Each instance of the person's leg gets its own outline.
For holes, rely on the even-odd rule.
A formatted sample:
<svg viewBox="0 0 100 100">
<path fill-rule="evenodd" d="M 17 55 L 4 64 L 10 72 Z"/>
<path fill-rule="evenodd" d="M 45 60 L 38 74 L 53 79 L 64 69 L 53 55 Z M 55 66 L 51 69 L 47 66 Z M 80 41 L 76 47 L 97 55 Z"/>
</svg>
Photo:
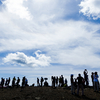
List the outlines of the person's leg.
<svg viewBox="0 0 100 100">
<path fill-rule="evenodd" d="M 94 80 L 94 91 L 96 91 L 96 82 Z"/>
<path fill-rule="evenodd" d="M 75 95 L 75 86 L 73 84 L 73 91 Z"/>
<path fill-rule="evenodd" d="M 2 90 L 3 88 L 3 84 L 1 84 L 2 86 Z"/>
<path fill-rule="evenodd" d="M 79 90 L 80 86 L 78 84 L 77 89 L 77 95 L 79 95 Z"/>
<path fill-rule="evenodd" d="M 71 83 L 71 92 L 73 95 L 73 83 Z"/>
<path fill-rule="evenodd" d="M 99 86 L 97 81 L 96 84 L 96 89 L 99 93 Z"/>
<path fill-rule="evenodd" d="M 81 85 L 82 95 L 84 95 L 84 89 L 82 83 Z"/>
</svg>

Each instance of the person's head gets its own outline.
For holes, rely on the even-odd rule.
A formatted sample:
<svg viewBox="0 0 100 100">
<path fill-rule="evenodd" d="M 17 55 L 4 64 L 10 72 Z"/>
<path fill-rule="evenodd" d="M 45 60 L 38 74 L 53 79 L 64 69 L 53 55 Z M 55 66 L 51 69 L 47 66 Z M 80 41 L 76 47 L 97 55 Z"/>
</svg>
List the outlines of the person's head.
<svg viewBox="0 0 100 100">
<path fill-rule="evenodd" d="M 91 74 L 93 75 L 95 73 L 92 72 Z"/>
<path fill-rule="evenodd" d="M 71 74 L 71 77 L 73 77 L 73 74 Z"/>
<path fill-rule="evenodd" d="M 95 75 L 97 75 L 97 72 L 95 72 Z"/>
<path fill-rule="evenodd" d="M 60 76 L 63 77 L 63 75 Z"/>
<path fill-rule="evenodd" d="M 78 74 L 79 77 L 81 77 L 81 74 Z"/>
</svg>

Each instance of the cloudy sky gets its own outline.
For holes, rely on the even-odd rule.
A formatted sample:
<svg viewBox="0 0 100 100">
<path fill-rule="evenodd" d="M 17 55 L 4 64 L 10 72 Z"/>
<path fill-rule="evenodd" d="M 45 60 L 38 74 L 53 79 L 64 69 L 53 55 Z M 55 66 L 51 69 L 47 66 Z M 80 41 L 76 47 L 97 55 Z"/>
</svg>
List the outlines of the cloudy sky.
<svg viewBox="0 0 100 100">
<path fill-rule="evenodd" d="M 29 84 L 36 83 L 36 78 L 41 76 L 49 78 L 49 84 L 51 75 L 58 76 L 62 75 L 69 80 L 70 76 L 70 74 L 74 73 L 74 77 L 77 77 L 77 73 L 81 73 L 83 77 L 83 69 L 87 69 L 89 73 L 88 73 L 90 77 L 92 71 L 98 71 L 98 75 L 99 74 L 100 68 L 100 0 L 45 0 L 0 0 L 0 77 L 4 77 L 4 78 L 16 76 L 17 79 L 18 75 L 22 80 L 23 75 L 27 77 L 29 81 Z"/>
</svg>

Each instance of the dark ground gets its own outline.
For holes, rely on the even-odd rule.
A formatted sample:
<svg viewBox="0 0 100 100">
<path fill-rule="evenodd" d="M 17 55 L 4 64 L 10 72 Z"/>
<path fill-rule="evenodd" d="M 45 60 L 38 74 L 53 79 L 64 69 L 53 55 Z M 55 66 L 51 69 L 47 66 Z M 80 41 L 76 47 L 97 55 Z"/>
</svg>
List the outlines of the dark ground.
<svg viewBox="0 0 100 100">
<path fill-rule="evenodd" d="M 6 88 L 2 89 L 4 90 L 0 89 L 0 100 L 100 100 L 100 91 L 99 93 L 95 92 L 94 92 L 92 88 L 85 88 L 84 91 L 85 96 L 81 96 L 81 89 L 80 92 L 79 97 L 75 95 L 72 95 L 70 89 L 71 88 L 66 88 L 68 89 L 60 87 L 56 88 L 48 87 L 26 87 L 22 89 L 20 88 Z"/>
</svg>

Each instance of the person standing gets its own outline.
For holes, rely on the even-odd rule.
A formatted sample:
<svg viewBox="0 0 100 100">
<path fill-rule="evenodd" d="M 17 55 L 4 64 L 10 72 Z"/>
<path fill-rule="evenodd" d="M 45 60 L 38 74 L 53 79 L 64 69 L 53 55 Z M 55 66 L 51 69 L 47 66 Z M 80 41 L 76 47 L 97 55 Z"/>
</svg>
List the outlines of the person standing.
<svg viewBox="0 0 100 100">
<path fill-rule="evenodd" d="M 92 72 L 91 74 L 92 84 L 94 88 L 94 80 L 93 82 L 94 78 L 94 73 Z"/>
<path fill-rule="evenodd" d="M 1 78 L 1 84 L 3 90 L 4 82 L 5 82 L 4 78 Z"/>
<path fill-rule="evenodd" d="M 43 82 L 44 80 L 42 76 L 40 81 L 41 83 L 41 88 L 43 86 Z"/>
<path fill-rule="evenodd" d="M 71 93 L 72 95 L 75 94 L 75 90 L 74 83 L 73 75 L 72 73 L 70 78 L 71 84 Z"/>
<path fill-rule="evenodd" d="M 86 86 L 88 82 L 88 75 L 87 77 L 88 72 L 86 68 L 83 73 L 84 75 L 85 82 Z"/>
<path fill-rule="evenodd" d="M 93 77 L 94 77 L 94 92 L 97 92 L 95 91 L 99 92 L 99 87 L 98 80 L 99 76 L 98 75 L 96 71 Z"/>
<path fill-rule="evenodd" d="M 84 92 L 83 83 L 83 77 L 81 77 L 81 74 L 78 74 L 77 80 L 78 80 L 77 93 L 77 95 L 79 95 L 79 91 L 80 87 L 82 91 L 82 96 L 84 96 Z"/>
<path fill-rule="evenodd" d="M 37 86 L 40 86 L 39 82 L 39 78 L 37 78 Z"/>
<path fill-rule="evenodd" d="M 22 88 L 25 87 L 25 75 L 22 79 Z"/>
<path fill-rule="evenodd" d="M 17 81 L 16 83 L 18 89 L 19 85 L 20 87 L 19 82 L 20 82 L 20 78 L 18 76 Z"/>
<path fill-rule="evenodd" d="M 58 76 L 56 76 L 55 79 L 56 87 L 58 87 Z"/>
<path fill-rule="evenodd" d="M 12 82 L 12 87 L 15 87 L 15 83 L 16 79 L 14 75 Z"/>
</svg>

